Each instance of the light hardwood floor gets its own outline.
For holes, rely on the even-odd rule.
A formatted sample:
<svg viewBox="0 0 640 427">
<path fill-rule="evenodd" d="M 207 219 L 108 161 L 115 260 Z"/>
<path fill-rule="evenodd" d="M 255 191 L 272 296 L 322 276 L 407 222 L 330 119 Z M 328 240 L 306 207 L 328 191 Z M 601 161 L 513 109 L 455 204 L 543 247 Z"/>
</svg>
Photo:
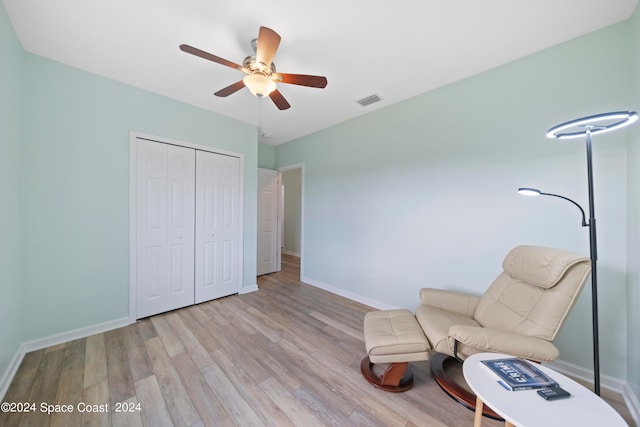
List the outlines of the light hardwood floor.
<svg viewBox="0 0 640 427">
<path fill-rule="evenodd" d="M 25 357 L 4 399 L 17 405 L 26 404 L 36 411 L 21 413 L 0 413 L 0 426 L 78 426 L 82 425 L 149 426 L 473 426 L 473 413 L 444 394 L 432 379 L 427 362 L 413 363 L 415 386 L 406 393 L 388 393 L 375 389 L 363 380 L 358 366 L 365 353 L 362 332 L 363 315 L 371 308 L 300 283 L 298 258 L 283 255 L 283 271 L 258 278 L 259 291 L 244 295 L 232 296 L 148 318 L 126 327 L 29 353 Z M 484 419 L 484 426 L 504 425 L 494 420 Z M 52 405 L 52 414 L 43 413 L 44 405 Z"/>
</svg>

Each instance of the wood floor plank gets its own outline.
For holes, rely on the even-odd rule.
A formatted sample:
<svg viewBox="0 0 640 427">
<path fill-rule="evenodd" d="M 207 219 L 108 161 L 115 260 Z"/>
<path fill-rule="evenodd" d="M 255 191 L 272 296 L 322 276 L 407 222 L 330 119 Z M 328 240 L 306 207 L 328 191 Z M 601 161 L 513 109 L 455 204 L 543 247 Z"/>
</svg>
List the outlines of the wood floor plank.
<svg viewBox="0 0 640 427">
<path fill-rule="evenodd" d="M 358 407 L 352 413 L 344 424 L 345 427 L 388 427 L 388 424 L 384 423 L 380 418 L 374 417 L 372 413 L 362 410 L 362 408 Z M 407 426 L 411 423 L 404 423 L 400 420 L 397 420 L 397 426 Z"/>
<path fill-rule="evenodd" d="M 153 375 L 153 368 L 144 344 L 144 338 L 140 328 L 140 322 L 137 323 L 124 328 L 124 342 L 127 354 L 132 379 L 135 387 L 135 382 L 147 377 Z M 147 339 L 152 339 L 150 335 Z"/>
<path fill-rule="evenodd" d="M 257 358 L 254 343 L 256 337 L 256 333 L 248 334 L 242 329 L 231 323 L 226 325 L 220 326 L 212 323 L 209 325 L 212 332 L 218 339 L 221 345 L 217 350 L 222 349 L 233 358 L 239 366 L 242 366 L 245 371 L 251 376 L 256 383 L 260 383 L 270 376 L 271 372 L 266 367 L 262 358 Z"/>
<path fill-rule="evenodd" d="M 129 363 L 129 360 L 126 348 L 123 328 L 119 328 L 105 333 L 105 345 L 108 374 L 108 379 L 111 404 L 112 406 L 125 401 L 135 396 L 135 387 Z"/>
<path fill-rule="evenodd" d="M 143 341 L 156 337 L 158 334 L 150 318 L 146 318 L 144 319 L 138 320 L 135 324 L 138 330 L 138 334 L 139 334 Z"/>
<path fill-rule="evenodd" d="M 112 417 L 112 427 L 143 427 L 143 424 L 141 414 L 141 405 L 136 396 L 134 396 L 121 403 L 123 404 L 118 407 L 111 407 Z"/>
<path fill-rule="evenodd" d="M 174 427 L 173 423 L 155 375 L 154 375 L 135 382 L 136 391 L 141 407 L 140 414 L 144 425 L 156 427 Z"/>
<path fill-rule="evenodd" d="M 335 398 L 339 396 L 329 396 L 322 391 L 328 391 L 329 389 L 322 386 L 315 388 L 313 383 L 304 384 L 293 393 L 296 399 L 311 409 L 316 417 L 321 421 L 323 425 L 332 426 L 340 426 L 344 425 L 348 417 L 356 407 L 345 403 L 345 399 Z M 342 410 L 346 405 L 346 415 Z"/>
<path fill-rule="evenodd" d="M 259 418 L 253 409 L 242 397 L 234 385 L 220 368 L 217 364 L 212 364 L 203 369 L 203 374 L 205 379 L 222 404 L 225 409 L 234 420 L 237 423 L 241 425 L 260 426 L 264 425 Z"/>
<path fill-rule="evenodd" d="M 65 351 L 64 347 L 56 346 L 56 350 L 49 351 L 45 351 L 38 367 L 34 380 L 33 385 L 25 402 L 36 403 L 38 410 L 22 414 L 19 425 L 34 425 L 49 426 L 51 421 L 50 416 L 45 412 L 40 411 L 40 406 L 43 401 L 46 404 L 53 404 L 56 395 Z"/>
<path fill-rule="evenodd" d="M 184 347 L 178 336 L 175 333 L 168 322 L 166 313 L 160 315 L 154 316 L 150 319 L 153 325 L 164 345 L 169 356 L 172 357 L 179 353 L 184 351 Z"/>
<path fill-rule="evenodd" d="M 86 338 L 82 338 L 69 342 L 65 348 L 65 351 L 62 369 L 64 371 L 79 368 L 84 368 L 85 364 L 86 346 Z"/>
<path fill-rule="evenodd" d="M 191 357 L 195 364 L 200 368 L 210 365 L 213 362 L 207 350 L 185 323 L 178 313 L 174 312 L 167 316 L 167 320 L 170 325 L 181 341 L 185 349 Z"/>
<path fill-rule="evenodd" d="M 160 387 L 166 406 L 175 426 L 189 426 L 199 421 L 199 416 L 188 394 L 180 377 L 176 371 L 172 361 L 163 344 L 160 337 L 156 337 L 146 341 L 145 344 L 151 360 L 157 381 Z"/>
<path fill-rule="evenodd" d="M 203 376 L 202 373 L 195 365 L 188 354 L 183 352 L 173 357 L 172 359 L 176 370 L 182 379 L 186 390 L 190 397 L 199 415 L 201 420 L 205 426 L 232 426 L 235 424 Z"/>
<path fill-rule="evenodd" d="M 83 403 L 92 407 L 96 405 L 100 406 L 109 404 L 109 389 L 108 380 L 106 379 L 98 383 L 96 383 L 84 388 L 83 397 Z M 81 412 L 82 420 L 82 425 L 89 426 L 94 426 L 107 427 L 111 425 L 111 411 L 103 412 L 88 412 Z"/>
<path fill-rule="evenodd" d="M 348 326 L 346 325 L 335 317 L 331 317 L 322 313 L 321 313 L 315 311 L 309 314 L 327 325 L 336 329 L 341 332 L 349 335 L 359 340 L 364 341 L 364 336 L 361 324 L 358 328 Z"/>
<path fill-rule="evenodd" d="M 100 383 L 107 381 L 107 368 L 105 344 L 105 338 L 104 334 L 97 334 L 86 338 L 85 366 L 84 377 L 84 387 L 87 388 Z"/>
<path fill-rule="evenodd" d="M 277 381 L 273 378 L 269 378 L 259 385 L 259 386 L 276 405 L 292 420 L 295 425 L 308 427 L 317 426 L 324 426 L 323 422 L 316 417 L 313 411 L 296 398 L 290 393 Z"/>
<path fill-rule="evenodd" d="M 71 427 L 82 425 L 82 417 L 77 410 L 78 404 L 83 401 L 84 385 L 84 362 L 81 366 L 68 368 L 62 370 L 60 379 L 58 386 L 54 403 L 58 405 L 72 405 L 74 409 L 72 412 L 56 412 L 51 415 L 51 426 Z M 69 366 L 73 366 L 73 363 L 69 363 Z"/>
<path fill-rule="evenodd" d="M 270 377 L 274 378 L 288 390 L 293 391 L 299 388 L 304 382 L 303 376 L 300 375 L 292 368 L 291 361 L 287 359 L 286 355 L 282 354 L 280 347 L 276 344 L 272 342 L 266 337 L 260 335 L 252 336 L 252 341 L 245 343 L 248 350 L 261 355 L 258 361 L 270 374 Z"/>
<path fill-rule="evenodd" d="M 205 317 L 200 305 L 179 311 L 179 315 L 183 321 L 207 352 L 211 353 L 219 349 L 222 345 L 216 337 L 212 325 L 214 325 L 219 328 L 221 325 L 215 323 Z"/>
<path fill-rule="evenodd" d="M 236 387 L 239 393 L 241 393 L 243 398 L 254 410 L 262 422 L 265 426 L 282 427 L 296 427 L 290 419 L 284 413 L 258 386 L 251 375 L 245 370 L 246 366 L 231 359 L 224 349 L 220 349 L 212 355 L 218 365 L 229 379 Z"/>
</svg>

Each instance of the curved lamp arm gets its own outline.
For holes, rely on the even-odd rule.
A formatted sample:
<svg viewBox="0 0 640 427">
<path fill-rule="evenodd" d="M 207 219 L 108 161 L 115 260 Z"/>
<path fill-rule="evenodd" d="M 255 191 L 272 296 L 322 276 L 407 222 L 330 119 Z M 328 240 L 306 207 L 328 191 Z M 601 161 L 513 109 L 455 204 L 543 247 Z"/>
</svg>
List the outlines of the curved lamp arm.
<svg viewBox="0 0 640 427">
<path fill-rule="evenodd" d="M 585 212 L 582 207 L 576 202 L 566 197 L 560 195 L 549 193 L 541 192 L 539 189 L 523 187 L 518 189 L 518 193 L 529 196 L 540 196 L 538 195 L 550 196 L 560 198 L 568 201 L 574 205 L 580 210 L 582 217 L 582 227 L 588 227 L 589 225 L 586 220 Z"/>
</svg>

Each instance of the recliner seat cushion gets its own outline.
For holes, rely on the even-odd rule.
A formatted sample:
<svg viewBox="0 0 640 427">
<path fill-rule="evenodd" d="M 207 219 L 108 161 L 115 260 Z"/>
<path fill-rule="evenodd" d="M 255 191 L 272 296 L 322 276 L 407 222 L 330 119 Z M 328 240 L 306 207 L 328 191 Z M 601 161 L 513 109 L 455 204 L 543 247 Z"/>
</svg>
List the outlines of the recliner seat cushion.
<svg viewBox="0 0 640 427">
<path fill-rule="evenodd" d="M 416 317 L 428 340 L 434 351 L 447 354 L 452 354 L 452 349 L 448 340 L 449 332 L 449 328 L 453 325 L 457 325 L 480 326 L 478 322 L 469 317 L 439 308 L 424 304 L 422 304 L 416 308 Z"/>
</svg>

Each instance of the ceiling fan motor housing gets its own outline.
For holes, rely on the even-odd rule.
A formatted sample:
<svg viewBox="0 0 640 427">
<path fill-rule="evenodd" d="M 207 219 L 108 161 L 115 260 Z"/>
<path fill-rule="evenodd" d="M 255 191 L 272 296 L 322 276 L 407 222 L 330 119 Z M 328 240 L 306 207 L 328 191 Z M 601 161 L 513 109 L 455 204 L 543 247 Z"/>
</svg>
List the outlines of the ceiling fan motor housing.
<svg viewBox="0 0 640 427">
<path fill-rule="evenodd" d="M 243 64 L 244 68 L 250 73 L 259 72 L 263 73 L 268 76 L 276 72 L 276 68 L 274 63 L 272 62 L 270 67 L 263 63 L 257 61 L 256 56 L 252 55 L 253 56 L 248 56 L 244 59 Z"/>
</svg>

